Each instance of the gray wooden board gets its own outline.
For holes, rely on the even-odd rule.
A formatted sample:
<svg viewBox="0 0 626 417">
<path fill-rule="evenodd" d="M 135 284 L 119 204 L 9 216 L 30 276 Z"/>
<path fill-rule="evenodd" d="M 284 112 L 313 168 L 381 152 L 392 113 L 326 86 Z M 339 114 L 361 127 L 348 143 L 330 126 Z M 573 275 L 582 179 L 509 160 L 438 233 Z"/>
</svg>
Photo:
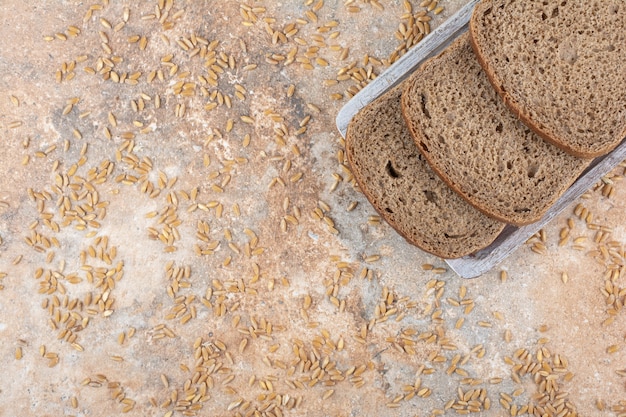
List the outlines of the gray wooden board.
<svg viewBox="0 0 626 417">
<path fill-rule="evenodd" d="M 490 246 L 473 254 L 457 259 L 444 260 L 462 278 L 476 278 L 497 265 L 555 217 L 573 201 L 581 195 L 626 158 L 626 142 L 622 142 L 617 148 L 607 155 L 596 159 L 571 187 L 565 192 L 540 221 L 523 227 L 507 226 Z M 481 0 L 471 0 L 468 4 L 447 20 L 357 94 L 341 109 L 336 118 L 337 127 L 344 138 L 348 125 L 354 116 L 365 106 L 404 80 L 422 63 L 429 58 L 435 56 L 468 29 L 468 24 L 474 7 Z"/>
</svg>

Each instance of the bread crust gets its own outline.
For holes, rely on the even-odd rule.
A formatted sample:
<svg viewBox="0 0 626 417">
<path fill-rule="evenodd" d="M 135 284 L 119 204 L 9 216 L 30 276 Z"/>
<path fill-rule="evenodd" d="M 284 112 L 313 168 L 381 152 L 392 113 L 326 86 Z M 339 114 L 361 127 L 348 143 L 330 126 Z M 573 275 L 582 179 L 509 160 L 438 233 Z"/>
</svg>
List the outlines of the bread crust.
<svg viewBox="0 0 626 417">
<path fill-rule="evenodd" d="M 478 20 L 481 12 L 489 7 L 493 7 L 493 0 L 482 0 L 475 8 L 469 23 L 470 42 L 479 63 L 485 72 L 490 83 L 494 89 L 502 98 L 506 106 L 527 126 L 543 139 L 572 155 L 583 158 L 595 158 L 606 154 L 618 146 L 622 139 L 626 138 L 626 127 L 619 135 L 618 140 L 611 144 L 597 151 L 584 150 L 579 147 L 566 143 L 552 130 L 531 117 L 521 104 L 514 99 L 503 87 L 503 80 L 497 76 L 497 71 L 491 66 L 486 58 L 487 54 L 479 43 L 477 34 Z"/>
</svg>

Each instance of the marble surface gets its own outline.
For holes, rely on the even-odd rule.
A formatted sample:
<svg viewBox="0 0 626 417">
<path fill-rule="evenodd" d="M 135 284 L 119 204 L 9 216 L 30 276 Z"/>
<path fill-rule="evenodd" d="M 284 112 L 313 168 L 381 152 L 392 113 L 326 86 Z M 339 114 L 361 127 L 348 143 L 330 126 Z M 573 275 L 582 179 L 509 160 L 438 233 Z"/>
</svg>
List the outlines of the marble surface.
<svg viewBox="0 0 626 417">
<path fill-rule="evenodd" d="M 567 407 L 584 416 L 618 415 L 626 398 L 622 277 L 626 198 L 620 166 L 492 272 L 473 280 L 463 280 L 444 268 L 446 263 L 409 245 L 382 221 L 352 182 L 333 119 L 363 75 L 381 74 L 392 51 L 402 43 L 393 35 L 406 20 L 405 2 L 430 17 L 433 28 L 460 7 L 464 1 L 440 0 L 443 11 L 436 16 L 414 1 L 182 1 L 103 2 L 10 0 L 0 10 L 0 168 L 0 364 L 5 376 L 0 383 L 0 416 L 180 416 L 184 415 L 249 416 L 412 416 L 451 415 L 470 410 L 486 416 L 512 415 L 529 404 L 556 415 Z"/>
</svg>

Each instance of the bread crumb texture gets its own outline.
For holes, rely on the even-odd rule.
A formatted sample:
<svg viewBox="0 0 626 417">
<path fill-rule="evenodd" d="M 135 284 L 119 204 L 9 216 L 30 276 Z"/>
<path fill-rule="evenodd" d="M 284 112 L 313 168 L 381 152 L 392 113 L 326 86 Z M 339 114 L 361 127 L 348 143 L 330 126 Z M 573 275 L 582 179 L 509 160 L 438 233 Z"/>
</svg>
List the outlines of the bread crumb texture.
<svg viewBox="0 0 626 417">
<path fill-rule="evenodd" d="M 626 135 L 626 39 L 624 33 L 626 26 L 626 5 L 619 0 L 585 2 L 566 0 L 532 1 L 490 0 L 481 2 L 472 18 L 471 31 L 476 49 L 493 84 L 506 99 L 511 108 L 541 135 L 569 152 L 581 156 L 598 156 L 612 150 Z"/>
<path fill-rule="evenodd" d="M 508 223 L 523 225 L 539 220 L 565 190 L 575 181 L 590 161 L 570 155 L 537 136 L 512 113 L 493 89 L 475 56 L 467 32 L 440 55 L 426 63 L 414 73 L 404 89 L 403 108 L 405 119 L 420 150 L 439 175 L 472 204 L 486 213 Z"/>
<path fill-rule="evenodd" d="M 616 170 L 495 270 L 475 281 L 461 281 L 441 260 L 410 245 L 380 218 L 357 187 L 333 121 L 341 105 L 462 5 L 457 1 L 222 1 L 202 2 L 177 0 L 64 2 L 7 0 L 0 9 L 0 169 L 0 362 L 5 376 L 0 383 L 0 416 L 286 416 L 601 415 L 624 413 L 624 285 L 623 166 Z"/>
<path fill-rule="evenodd" d="M 346 140 L 346 152 L 358 184 L 384 218 L 411 242 L 428 251 L 444 258 L 454 258 L 469 254 L 485 247 L 493 241 L 503 229 L 504 224 L 488 217 L 472 207 L 453 191 L 431 169 L 418 150 L 402 117 L 401 104 L 402 85 L 395 88 L 362 110 L 350 123 Z"/>
</svg>

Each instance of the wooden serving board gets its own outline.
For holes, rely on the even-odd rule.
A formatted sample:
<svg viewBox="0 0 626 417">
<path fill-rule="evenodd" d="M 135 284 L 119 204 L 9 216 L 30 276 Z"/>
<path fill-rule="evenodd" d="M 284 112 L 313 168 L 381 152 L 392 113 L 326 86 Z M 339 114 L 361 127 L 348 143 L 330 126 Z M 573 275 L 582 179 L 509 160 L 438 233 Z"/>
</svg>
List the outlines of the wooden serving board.
<svg viewBox="0 0 626 417">
<path fill-rule="evenodd" d="M 609 154 L 594 160 L 590 166 L 550 209 L 540 221 L 523 227 L 507 226 L 490 246 L 473 254 L 457 259 L 446 260 L 447 264 L 462 278 L 475 278 L 490 270 L 525 242 L 587 190 L 626 158 L 626 140 Z M 345 137 L 348 125 L 354 116 L 365 106 L 404 80 L 425 60 L 438 54 L 459 36 L 468 30 L 469 21 L 474 7 L 481 0 L 470 0 L 468 4 L 447 20 L 408 52 L 356 95 L 341 109 L 336 118 L 336 123 L 341 135 Z"/>
</svg>

